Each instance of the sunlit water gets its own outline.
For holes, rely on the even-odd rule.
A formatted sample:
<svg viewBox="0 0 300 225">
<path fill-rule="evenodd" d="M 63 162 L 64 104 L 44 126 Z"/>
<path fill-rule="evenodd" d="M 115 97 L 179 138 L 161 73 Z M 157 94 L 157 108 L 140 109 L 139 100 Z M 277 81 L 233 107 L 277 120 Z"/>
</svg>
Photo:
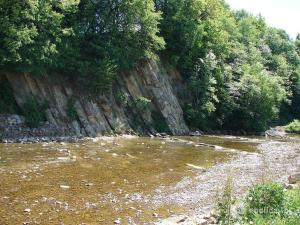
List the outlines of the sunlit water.
<svg viewBox="0 0 300 225">
<path fill-rule="evenodd" d="M 139 138 L 127 139 L 123 138 L 85 141 L 80 143 L 8 144 L 0 144 L 0 225 L 37 224 L 113 224 L 119 217 L 121 224 L 141 224 L 156 220 L 158 216 L 165 217 L 186 210 L 180 206 L 163 204 L 158 206 L 151 202 L 151 196 L 157 195 L 158 187 L 172 186 L 184 178 L 192 179 L 199 171 L 197 167 L 209 168 L 219 163 L 225 162 L 239 153 L 227 151 L 220 151 L 208 146 L 194 146 L 198 143 L 214 144 L 225 148 L 251 152 L 256 151 L 256 147 L 260 140 L 228 137 L 207 136 L 209 137 L 181 137 L 185 142 L 179 140 L 173 141 L 161 139 Z M 196 165 L 195 169 L 188 165 Z"/>
</svg>

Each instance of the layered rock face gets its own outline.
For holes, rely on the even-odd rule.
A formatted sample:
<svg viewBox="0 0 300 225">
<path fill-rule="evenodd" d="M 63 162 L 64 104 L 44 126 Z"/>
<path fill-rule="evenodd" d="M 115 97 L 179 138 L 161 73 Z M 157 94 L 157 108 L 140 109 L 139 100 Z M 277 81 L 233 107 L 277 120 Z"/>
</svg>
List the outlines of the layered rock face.
<svg viewBox="0 0 300 225">
<path fill-rule="evenodd" d="M 47 103 L 46 116 L 49 123 L 66 134 L 75 135 L 91 136 L 92 137 L 115 133 L 126 133 L 135 132 L 143 134 L 152 134 L 156 133 L 152 114 L 155 112 L 159 114 L 167 125 L 170 132 L 174 135 L 182 135 L 188 133 L 188 129 L 183 118 L 183 112 L 173 90 L 169 76 L 161 63 L 152 61 L 139 66 L 129 73 L 124 73 L 119 75 L 115 84 L 114 84 L 111 92 L 100 96 L 91 96 L 88 90 L 83 91 L 66 81 L 58 79 L 44 78 L 36 78 L 30 75 L 10 74 L 6 75 L 13 89 L 15 98 L 18 105 L 22 108 L 29 96 L 36 96 L 39 102 Z M 143 97 L 151 100 L 149 112 L 141 112 L 136 106 L 136 99 Z M 70 99 L 77 114 L 77 119 L 70 120 L 67 112 L 68 108 L 68 103 Z M 122 104 L 118 99 L 120 93 L 127 98 L 126 103 Z"/>
</svg>

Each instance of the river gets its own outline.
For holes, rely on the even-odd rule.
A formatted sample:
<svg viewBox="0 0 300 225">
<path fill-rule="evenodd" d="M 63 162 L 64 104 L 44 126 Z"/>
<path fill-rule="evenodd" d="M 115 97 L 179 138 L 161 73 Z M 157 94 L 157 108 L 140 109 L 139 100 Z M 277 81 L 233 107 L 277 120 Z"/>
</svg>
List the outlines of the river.
<svg viewBox="0 0 300 225">
<path fill-rule="evenodd" d="M 261 161 L 262 150 L 267 149 L 267 161 L 279 163 L 275 159 L 281 148 L 287 149 L 283 155 L 284 161 L 275 168 L 285 167 L 285 171 L 281 171 L 279 175 L 275 173 L 276 179 L 281 179 L 285 175 L 297 169 L 299 165 L 299 146 L 298 137 L 285 141 L 271 140 L 260 137 L 242 138 L 243 137 L 215 136 L 167 138 L 140 138 L 127 137 L 90 139 L 76 143 L 0 144 L 0 225 L 39 224 L 45 225 L 49 224 L 65 225 L 82 224 L 150 224 L 155 221 L 175 215 L 186 213 L 199 213 L 203 209 L 211 207 L 214 203 L 226 177 L 230 174 L 235 177 L 241 176 L 235 181 L 240 185 L 236 191 L 241 194 L 249 185 L 249 180 L 245 182 L 245 177 L 259 178 L 256 168 L 262 165 Z M 272 165 L 268 165 L 269 170 L 273 170 Z M 246 164 L 248 167 L 241 170 Z M 232 172 L 236 168 L 240 168 Z"/>
</svg>

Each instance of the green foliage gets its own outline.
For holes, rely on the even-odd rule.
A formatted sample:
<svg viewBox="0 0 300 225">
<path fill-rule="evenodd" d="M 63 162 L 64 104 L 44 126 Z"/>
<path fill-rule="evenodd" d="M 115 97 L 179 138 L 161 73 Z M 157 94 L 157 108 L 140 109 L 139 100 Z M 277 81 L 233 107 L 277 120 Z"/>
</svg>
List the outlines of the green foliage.
<svg viewBox="0 0 300 225">
<path fill-rule="evenodd" d="M 289 124 L 285 126 L 285 131 L 289 133 L 291 133 L 300 134 L 300 122 L 299 120 L 295 120 Z"/>
<path fill-rule="evenodd" d="M 170 61 L 185 78 L 187 97 L 184 102 L 184 113 L 189 125 L 202 129 L 240 129 L 252 131 L 262 131 L 274 124 L 300 117 L 300 34 L 294 42 L 284 30 L 268 27 L 262 16 L 254 16 L 244 11 L 233 12 L 223 0 L 127 0 L 118 1 L 98 0 L 94 1 L 88 0 L 37 0 L 11 1 L 0 0 L 0 72 L 44 75 L 59 74 L 78 83 L 95 94 L 101 94 L 111 89 L 112 84 L 120 72 L 125 72 L 145 60 L 156 60 L 158 52 Z M 144 103 L 137 103 L 144 110 Z"/>
<path fill-rule="evenodd" d="M 139 60 L 156 59 L 156 52 L 164 47 L 164 40 L 157 35 L 160 13 L 155 11 L 153 0 L 135 0 L 113 1 L 101 0 L 97 1 L 83 0 L 61 0 L 55 1 L 49 0 L 37 1 L 39 0 L 10 1 L 0 0 L 0 43 L 1 47 L 0 54 L 0 70 L 12 72 L 46 75 L 54 72 L 77 79 L 95 92 L 103 92 L 109 88 L 118 71 L 132 68 Z"/>
<path fill-rule="evenodd" d="M 281 103 L 286 97 L 286 92 L 282 85 L 283 81 L 280 77 L 270 76 L 267 71 L 262 69 L 260 65 L 255 66 L 245 65 L 242 70 L 244 74 L 240 80 L 231 84 L 230 87 L 230 94 L 232 98 L 232 111 L 229 116 L 228 127 L 235 129 L 241 129 L 253 131 L 262 131 L 267 129 L 269 124 L 275 119 L 277 118 L 279 111 L 279 107 Z"/>
<path fill-rule="evenodd" d="M 120 90 L 118 90 L 115 96 L 116 103 L 120 106 L 127 106 L 129 101 L 129 96 L 127 94 Z"/>
<path fill-rule="evenodd" d="M 299 211 L 300 209 L 300 189 L 284 190 L 281 184 L 275 183 L 264 183 L 256 185 L 249 191 L 241 208 L 241 211 L 237 212 L 230 209 L 239 207 L 232 201 L 231 192 L 225 189 L 224 192 L 225 200 L 218 202 L 225 202 L 222 204 L 219 203 L 218 210 L 218 224 L 236 224 L 249 225 L 253 224 L 258 225 L 298 225 L 300 217 Z M 226 187 L 228 187 L 227 183 Z"/>
<path fill-rule="evenodd" d="M 165 118 L 164 117 L 161 112 L 156 111 L 152 111 L 151 115 L 152 117 L 152 124 L 155 130 L 159 133 L 170 133 L 170 130 Z"/>
<path fill-rule="evenodd" d="M 255 214 L 250 217 L 246 217 L 249 215 L 244 215 L 244 217 L 240 219 L 244 225 L 252 224 L 259 225 L 270 225 L 268 224 L 277 225 L 299 225 L 300 216 L 299 212 L 300 206 L 300 190 L 298 189 L 289 190 L 282 193 L 282 191 L 278 184 L 272 184 L 278 187 L 271 187 L 267 188 L 267 187 L 264 188 L 266 193 L 269 193 L 260 198 L 266 199 L 268 195 L 269 199 L 273 198 L 273 206 L 275 201 L 277 201 L 276 205 L 276 209 L 278 213 L 274 213 L 274 209 L 270 210 L 270 208 L 264 211 L 268 213 L 260 214 Z M 271 197 L 270 196 L 271 189 L 272 189 L 275 196 Z M 266 203 L 269 201 L 265 201 Z"/>
<path fill-rule="evenodd" d="M 267 216 L 272 215 L 277 216 L 281 214 L 284 207 L 285 200 L 284 189 L 282 185 L 275 183 L 265 183 L 254 186 L 251 190 L 250 190 L 246 198 L 247 216 L 250 219 L 254 218 L 256 215 Z"/>
<path fill-rule="evenodd" d="M 193 99 L 192 103 L 186 106 L 187 107 L 186 116 L 188 124 L 204 129 L 212 126 L 208 122 L 210 116 L 214 113 L 216 109 L 216 105 L 219 101 L 218 97 L 216 94 L 216 88 L 217 82 L 213 75 L 217 73 L 216 69 L 217 63 L 215 60 L 215 55 L 211 51 L 204 59 L 200 59 L 196 66 L 195 70 L 192 75 L 189 79 L 188 83 L 188 87 Z"/>
<path fill-rule="evenodd" d="M 105 91 L 110 88 L 119 71 L 126 71 L 136 65 L 140 60 L 151 59 L 156 59 L 156 52 L 162 49 L 164 45 L 163 39 L 157 35 L 158 31 L 158 23 L 160 19 L 160 13 L 154 11 L 154 5 L 152 0 L 135 0 L 113 1 L 101 0 L 97 1 L 81 0 L 75 13 L 66 17 L 66 24 L 72 24 L 73 35 L 62 40 L 59 60 L 57 64 L 59 72 L 67 75 L 78 74 L 79 77 L 87 87 L 91 87 L 93 91 L 97 93 Z"/>
<path fill-rule="evenodd" d="M 77 111 L 76 110 L 74 106 L 74 103 L 72 99 L 69 99 L 67 102 L 67 106 L 66 111 L 68 118 L 72 121 L 76 120 L 78 117 Z"/>
<path fill-rule="evenodd" d="M 179 0 L 166 1 L 162 0 L 155 0 L 156 7 L 163 12 L 163 18 L 160 26 L 162 35 L 167 43 L 166 48 L 171 60 L 187 80 L 187 87 L 191 100 L 185 101 L 184 112 L 186 120 L 190 126 L 195 126 L 201 129 L 241 129 L 251 131 L 263 131 L 278 120 L 297 116 L 297 107 L 300 100 L 299 89 L 297 85 L 296 72 L 300 62 L 299 52 L 297 46 L 298 38 L 294 44 L 284 31 L 268 27 L 261 16 L 254 16 L 244 11 L 232 12 L 224 1 L 214 0 L 193 0 L 189 1 Z"/>
<path fill-rule="evenodd" d="M 234 223 L 233 216 L 232 218 L 231 211 L 233 206 L 235 202 L 235 200 L 233 197 L 233 185 L 232 178 L 228 178 L 226 182 L 226 184 L 224 188 L 224 192 L 221 198 L 220 199 L 219 198 L 217 211 L 218 215 L 218 223 L 220 224 L 229 225 Z"/>
<path fill-rule="evenodd" d="M 63 0 L 56 1 L 46 0 L 42 1 L 30 0 L 19 1 L 15 0 L 10 1 L 0 0 L 0 34 L 1 38 L 0 43 L 1 47 L 0 56 L 0 69 L 2 69 L 17 72 L 23 72 L 42 75 L 46 74 L 48 69 L 54 66 L 58 53 L 59 45 L 63 38 L 71 33 L 72 28 L 64 24 L 64 16 L 79 3 L 78 1 L 72 0 L 63 1 Z"/>
<path fill-rule="evenodd" d="M 229 11 L 225 10 L 220 0 L 193 0 L 189 1 L 181 0 L 172 0 L 168 1 L 160 0 L 156 0 L 156 7 L 163 12 L 163 19 L 160 26 L 162 35 L 165 39 L 167 44 L 166 47 L 171 56 L 173 62 L 184 76 L 188 77 L 193 73 L 195 65 L 199 58 L 203 58 L 211 51 L 218 56 L 222 57 L 228 48 L 229 35 L 228 34 L 227 29 L 236 29 L 231 25 L 232 21 L 232 18 Z"/>
<path fill-rule="evenodd" d="M 38 102 L 37 98 L 32 96 L 33 97 L 28 97 L 22 108 L 23 114 L 25 117 L 25 121 L 27 125 L 28 126 L 34 128 L 40 126 L 41 122 L 45 121 L 46 120 L 45 111 L 47 107 L 47 106 L 45 103 L 43 104 L 39 102 Z"/>
<path fill-rule="evenodd" d="M 148 112 L 150 109 L 151 104 L 151 100 L 141 96 L 142 97 L 138 97 L 135 101 L 135 104 L 139 112 L 144 113 Z"/>
</svg>

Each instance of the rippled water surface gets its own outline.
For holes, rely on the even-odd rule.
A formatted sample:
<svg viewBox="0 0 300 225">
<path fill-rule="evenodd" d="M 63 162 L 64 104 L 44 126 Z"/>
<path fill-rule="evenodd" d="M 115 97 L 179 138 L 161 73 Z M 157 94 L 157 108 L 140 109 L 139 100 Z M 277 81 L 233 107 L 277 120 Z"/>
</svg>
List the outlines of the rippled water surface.
<svg viewBox="0 0 300 225">
<path fill-rule="evenodd" d="M 235 149 L 243 151 L 255 151 L 260 140 L 228 137 L 206 136 L 208 137 L 181 137 L 180 139 L 118 138 L 95 139 L 78 143 L 4 144 L 0 144 L 0 225 L 38 224 L 112 224 L 120 217 L 121 224 L 141 224 L 155 220 L 157 215 L 164 217 L 185 210 L 179 206 L 163 204 L 158 206 L 151 202 L 151 197 L 159 194 L 159 190 L 167 186 L 171 186 L 183 179 L 192 179 L 196 174 L 202 172 L 201 168 L 208 168 L 228 160 L 235 156 L 236 152 L 225 151 L 228 149 Z M 213 148 L 212 144 L 227 148 L 223 151 L 221 147 Z"/>
</svg>

